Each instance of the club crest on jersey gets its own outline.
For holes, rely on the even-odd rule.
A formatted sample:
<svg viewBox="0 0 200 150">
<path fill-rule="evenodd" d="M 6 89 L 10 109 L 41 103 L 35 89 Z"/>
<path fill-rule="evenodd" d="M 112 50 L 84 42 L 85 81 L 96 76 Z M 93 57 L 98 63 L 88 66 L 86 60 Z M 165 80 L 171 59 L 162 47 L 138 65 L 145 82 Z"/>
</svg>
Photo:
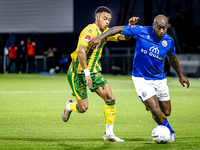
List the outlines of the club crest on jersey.
<svg viewBox="0 0 200 150">
<path fill-rule="evenodd" d="M 86 92 L 85 94 L 85 90 L 80 90 L 80 92 L 81 96 L 85 96 Z"/>
<path fill-rule="evenodd" d="M 162 46 L 165 47 L 168 45 L 166 40 L 163 40 L 162 42 Z"/>
<path fill-rule="evenodd" d="M 87 35 L 86 34 L 85 40 L 88 42 L 91 40 L 91 36 Z"/>
</svg>

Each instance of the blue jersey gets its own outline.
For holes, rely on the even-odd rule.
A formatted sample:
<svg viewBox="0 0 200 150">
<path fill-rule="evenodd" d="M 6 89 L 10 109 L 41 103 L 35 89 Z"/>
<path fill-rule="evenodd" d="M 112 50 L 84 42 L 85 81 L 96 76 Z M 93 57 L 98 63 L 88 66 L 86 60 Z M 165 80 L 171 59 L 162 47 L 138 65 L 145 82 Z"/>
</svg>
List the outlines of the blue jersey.
<svg viewBox="0 0 200 150">
<path fill-rule="evenodd" d="M 134 36 L 132 37 L 138 40 L 137 41 L 135 48 L 135 53 L 133 62 L 133 66 L 132 75 L 136 77 L 142 77 L 146 79 L 147 80 L 160 80 L 165 78 L 164 65 L 166 55 L 170 50 L 170 55 L 174 56 L 175 52 L 174 40 L 166 33 L 162 39 L 163 40 L 158 40 L 153 31 L 153 27 L 142 26 L 134 25 L 127 25 L 129 26 L 124 26 L 124 35 Z"/>
</svg>

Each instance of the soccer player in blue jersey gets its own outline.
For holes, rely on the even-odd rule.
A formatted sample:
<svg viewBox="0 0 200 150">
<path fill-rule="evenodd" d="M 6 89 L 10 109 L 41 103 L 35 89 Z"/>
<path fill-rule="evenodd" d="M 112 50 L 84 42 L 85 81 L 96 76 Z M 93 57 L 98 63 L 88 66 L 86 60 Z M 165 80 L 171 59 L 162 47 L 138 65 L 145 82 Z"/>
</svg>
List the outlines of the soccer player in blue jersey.
<svg viewBox="0 0 200 150">
<path fill-rule="evenodd" d="M 132 79 L 134 83 L 136 91 L 139 97 L 148 110 L 152 113 L 152 117 L 158 125 L 163 125 L 169 128 L 171 135 L 170 141 L 172 142 L 175 141 L 176 135 L 172 128 L 168 122 L 167 118 L 171 113 L 171 107 L 169 91 L 167 84 L 167 80 L 165 76 L 164 67 L 165 57 L 167 56 L 170 63 L 173 68 L 177 73 L 179 78 L 180 83 L 181 83 L 183 87 L 185 82 L 188 88 L 190 84 L 188 78 L 183 75 L 180 69 L 179 63 L 175 54 L 175 46 L 174 41 L 167 33 L 168 19 L 163 15 L 159 15 L 154 18 L 153 26 L 146 26 L 132 25 L 138 21 L 139 17 L 132 17 L 129 21 L 130 25 L 124 26 L 119 26 L 111 28 L 106 32 L 98 37 L 91 40 L 89 44 L 93 47 L 98 46 L 105 37 L 119 33 L 131 36 L 137 40 L 135 48 L 135 53 L 133 62 Z"/>
</svg>

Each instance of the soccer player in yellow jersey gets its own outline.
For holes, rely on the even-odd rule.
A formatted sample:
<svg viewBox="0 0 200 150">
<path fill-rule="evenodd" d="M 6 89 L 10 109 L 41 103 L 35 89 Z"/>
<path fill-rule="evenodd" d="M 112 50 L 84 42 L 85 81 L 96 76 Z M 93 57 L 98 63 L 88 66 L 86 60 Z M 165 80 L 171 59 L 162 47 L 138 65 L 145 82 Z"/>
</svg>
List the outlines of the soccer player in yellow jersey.
<svg viewBox="0 0 200 150">
<path fill-rule="evenodd" d="M 101 73 L 101 66 L 99 60 L 102 54 L 103 48 L 107 41 L 116 41 L 116 42 L 130 39 L 130 37 L 119 34 L 114 35 L 106 38 L 99 47 L 98 49 L 91 49 L 88 44 L 89 41 L 105 32 L 109 29 L 108 26 L 111 20 L 111 13 L 110 9 L 104 6 L 101 6 L 96 9 L 95 23 L 91 24 L 84 28 L 80 34 L 77 47 L 75 51 L 71 55 L 72 61 L 67 74 L 68 80 L 74 95 L 76 98 L 76 102 L 69 100 L 67 101 L 66 106 L 62 114 L 62 118 L 64 122 L 67 122 L 69 118 L 72 111 L 80 113 L 84 113 L 88 108 L 88 104 L 87 85 L 92 92 L 96 92 L 105 102 L 105 106 L 104 111 L 106 123 L 106 131 L 103 137 L 104 140 L 110 141 L 121 142 L 125 141 L 115 136 L 113 132 L 113 127 L 115 116 L 116 101 L 114 96 L 109 85 L 104 77 Z"/>
</svg>

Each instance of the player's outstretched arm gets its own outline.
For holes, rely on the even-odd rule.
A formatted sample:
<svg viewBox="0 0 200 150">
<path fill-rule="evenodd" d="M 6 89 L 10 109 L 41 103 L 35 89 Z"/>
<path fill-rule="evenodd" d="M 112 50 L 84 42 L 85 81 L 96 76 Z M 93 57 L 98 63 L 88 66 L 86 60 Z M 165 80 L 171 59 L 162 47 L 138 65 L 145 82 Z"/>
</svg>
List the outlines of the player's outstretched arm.
<svg viewBox="0 0 200 150">
<path fill-rule="evenodd" d="M 130 38 L 130 36 L 125 36 L 123 31 L 123 27 L 125 26 L 116 26 L 111 28 L 108 31 L 97 37 L 92 39 L 89 43 L 89 45 L 93 50 L 96 46 L 97 49 L 100 45 L 102 40 L 107 37 L 110 36 L 114 35 L 118 33 L 122 34 L 119 36 L 119 40 L 123 41 L 124 40 L 129 40 Z M 133 25 L 134 24 L 138 22 L 139 18 L 140 17 L 133 17 L 129 19 L 129 24 Z"/>
<path fill-rule="evenodd" d="M 81 66 L 85 73 L 85 77 L 87 84 L 88 88 L 91 88 L 92 86 L 92 79 L 89 72 L 88 67 L 86 62 L 87 62 L 86 58 L 86 54 L 87 48 L 83 46 L 79 46 L 78 52 L 78 56 L 79 62 Z"/>
<path fill-rule="evenodd" d="M 187 85 L 187 88 L 189 88 L 190 84 L 188 78 L 183 75 L 180 68 L 178 60 L 175 54 L 173 56 L 169 55 L 168 54 L 168 59 L 170 63 L 170 64 L 174 70 L 175 70 L 179 77 L 179 82 L 183 85 L 181 86 L 185 87 L 184 83 L 188 84 Z"/>
<path fill-rule="evenodd" d="M 101 35 L 97 37 L 90 40 L 88 44 L 89 44 L 89 45 L 93 50 L 96 46 L 97 49 L 100 45 L 102 40 L 107 37 L 113 35 L 117 34 L 118 33 L 124 34 L 123 33 L 123 26 L 115 26 L 117 27 L 113 27 L 111 28 L 107 31 Z"/>
</svg>

